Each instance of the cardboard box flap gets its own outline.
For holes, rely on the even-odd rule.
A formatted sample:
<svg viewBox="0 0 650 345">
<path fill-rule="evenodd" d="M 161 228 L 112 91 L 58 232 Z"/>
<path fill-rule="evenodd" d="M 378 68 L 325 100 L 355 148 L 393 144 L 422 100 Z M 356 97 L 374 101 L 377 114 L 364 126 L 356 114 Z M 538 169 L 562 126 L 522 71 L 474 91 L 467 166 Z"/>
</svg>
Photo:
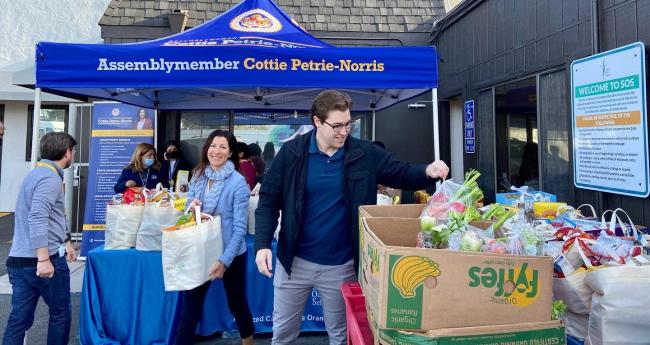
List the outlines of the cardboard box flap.
<svg viewBox="0 0 650 345">
<path fill-rule="evenodd" d="M 545 329 L 553 327 L 561 327 L 562 325 L 560 321 L 549 321 L 547 322 L 524 323 L 516 324 L 497 325 L 487 326 L 466 327 L 456 328 L 446 328 L 435 330 L 431 330 L 425 333 L 426 336 L 435 337 L 464 335 L 462 336 L 475 335 L 481 335 L 507 332 L 511 332 L 533 330 Z"/>
<path fill-rule="evenodd" d="M 427 205 L 423 204 L 406 204 L 402 205 L 368 205 L 359 207 L 359 212 L 361 217 L 377 217 L 400 218 L 419 218 L 423 208 Z"/>
</svg>

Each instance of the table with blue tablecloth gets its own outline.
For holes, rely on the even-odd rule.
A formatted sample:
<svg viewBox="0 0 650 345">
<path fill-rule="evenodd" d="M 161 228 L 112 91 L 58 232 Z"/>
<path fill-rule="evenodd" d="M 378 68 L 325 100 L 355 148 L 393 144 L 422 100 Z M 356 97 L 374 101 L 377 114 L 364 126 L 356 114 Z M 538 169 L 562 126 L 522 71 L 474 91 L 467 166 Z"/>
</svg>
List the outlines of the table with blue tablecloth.
<svg viewBox="0 0 650 345">
<path fill-rule="evenodd" d="M 100 247 L 88 252 L 81 298 L 80 325 L 80 343 L 88 344 L 167 344 L 173 336 L 173 331 L 178 320 L 180 301 L 179 292 L 164 292 L 161 252 L 144 252 L 133 249 L 125 250 L 105 250 Z M 247 239 L 248 268 L 246 290 L 257 333 L 272 332 L 273 289 L 272 280 L 258 273 L 254 262 L 255 258 L 253 239 L 250 235 Z M 220 280 L 215 280 L 211 286 L 205 301 L 203 317 L 196 334 L 209 335 L 219 331 L 236 331 L 236 324 L 227 306 L 223 285 Z M 306 306 L 301 331 L 325 331 L 319 297 L 315 289 Z M 275 254 L 275 243 L 272 250 Z"/>
</svg>

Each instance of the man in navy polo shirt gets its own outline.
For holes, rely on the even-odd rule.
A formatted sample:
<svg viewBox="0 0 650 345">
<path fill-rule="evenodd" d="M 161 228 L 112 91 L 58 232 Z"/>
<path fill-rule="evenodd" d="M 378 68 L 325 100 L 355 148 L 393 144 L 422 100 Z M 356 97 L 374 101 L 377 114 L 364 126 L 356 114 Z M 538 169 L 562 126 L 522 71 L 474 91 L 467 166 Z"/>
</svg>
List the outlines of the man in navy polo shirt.
<svg viewBox="0 0 650 345">
<path fill-rule="evenodd" d="M 279 215 L 282 210 L 281 230 L 279 234 L 274 282 L 273 345 L 288 344 L 298 337 L 303 309 L 312 289 L 316 287 L 321 297 L 325 323 L 331 344 L 346 344 L 346 331 L 345 306 L 340 290 L 342 282 L 355 281 L 358 256 L 358 206 L 376 203 L 377 184 L 410 190 L 421 189 L 434 183 L 436 178 L 445 178 L 449 170 L 444 162 L 436 161 L 428 165 L 414 165 L 396 160 L 391 154 L 369 141 L 360 140 L 349 136 L 353 123 L 350 112 L 352 101 L 348 95 L 334 90 L 323 91 L 314 101 L 311 110 L 315 130 L 285 143 L 275 159 L 262 185 L 256 216 L 256 263 L 260 272 L 270 278 L 273 270 L 271 244 Z"/>
</svg>

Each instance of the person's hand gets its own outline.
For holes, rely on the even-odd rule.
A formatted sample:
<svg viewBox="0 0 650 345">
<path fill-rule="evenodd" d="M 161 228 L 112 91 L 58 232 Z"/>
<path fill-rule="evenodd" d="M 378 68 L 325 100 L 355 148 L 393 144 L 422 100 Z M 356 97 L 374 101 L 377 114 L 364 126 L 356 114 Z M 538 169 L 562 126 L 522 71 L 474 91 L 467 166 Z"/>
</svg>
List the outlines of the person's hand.
<svg viewBox="0 0 650 345">
<path fill-rule="evenodd" d="M 447 176 L 449 172 L 449 169 L 446 163 L 440 160 L 437 160 L 430 164 L 426 167 L 426 173 L 428 177 L 433 178 L 440 178 L 444 180 Z"/>
<path fill-rule="evenodd" d="M 210 280 L 220 279 L 224 277 L 223 276 L 226 270 L 226 267 L 224 263 L 220 261 L 217 261 L 212 267 L 210 271 L 210 277 L 209 275 Z"/>
<path fill-rule="evenodd" d="M 67 253 L 66 258 L 68 262 L 71 262 L 76 260 L 76 252 L 71 242 L 66 242 L 65 247 L 66 245 L 66 251 Z"/>
<path fill-rule="evenodd" d="M 133 187 L 137 186 L 136 182 L 132 180 L 129 180 L 125 183 L 126 187 Z"/>
<path fill-rule="evenodd" d="M 257 251 L 257 252 L 255 261 L 259 272 L 264 275 L 270 278 L 272 277 L 272 253 L 271 249 L 261 249 Z"/>
<path fill-rule="evenodd" d="M 48 260 L 42 262 L 38 262 L 37 264 L 37 268 L 36 273 L 37 277 L 47 279 L 52 278 L 54 274 L 54 268 L 51 262 L 48 257 Z"/>
<path fill-rule="evenodd" d="M 195 198 L 190 204 L 189 208 L 187 209 L 191 211 L 195 209 L 194 208 L 198 206 L 199 208 L 202 204 L 202 202 L 198 199 Z"/>
</svg>

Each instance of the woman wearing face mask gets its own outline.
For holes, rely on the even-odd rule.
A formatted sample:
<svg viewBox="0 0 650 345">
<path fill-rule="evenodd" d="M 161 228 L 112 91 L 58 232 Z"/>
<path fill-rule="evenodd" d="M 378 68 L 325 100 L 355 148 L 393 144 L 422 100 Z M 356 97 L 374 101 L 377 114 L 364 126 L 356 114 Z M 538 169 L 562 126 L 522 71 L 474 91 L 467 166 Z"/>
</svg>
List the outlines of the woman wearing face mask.
<svg viewBox="0 0 650 345">
<path fill-rule="evenodd" d="M 145 187 L 148 189 L 155 189 L 159 182 L 164 187 L 169 189 L 169 180 L 165 172 L 160 170 L 161 164 L 157 161 L 155 148 L 151 145 L 146 143 L 141 143 L 137 145 L 129 164 L 123 170 L 114 188 L 116 193 L 123 193 L 128 187 Z"/>
<path fill-rule="evenodd" d="M 190 172 L 188 180 L 191 180 L 191 167 L 182 154 L 180 150 L 180 146 L 178 144 L 175 140 L 169 140 L 166 144 L 166 150 L 163 155 L 164 159 L 161 163 L 162 163 L 162 170 L 166 171 L 167 175 L 169 178 L 169 183 L 172 188 L 174 188 L 174 184 L 176 183 L 177 177 L 179 171 L 186 171 Z"/>
<path fill-rule="evenodd" d="M 224 251 L 210 270 L 211 279 L 222 279 L 229 308 L 236 321 L 243 345 L 253 344 L 254 325 L 246 294 L 246 270 L 247 258 L 245 236 L 247 231 L 249 188 L 244 177 L 238 172 L 239 164 L 236 139 L 229 131 L 216 130 L 209 135 L 202 149 L 199 164 L 194 170 L 194 176 L 190 184 L 188 200 L 192 200 L 188 207 L 201 206 L 201 212 L 220 216 L 223 237 Z M 212 282 L 208 282 L 191 290 L 181 292 L 182 307 L 174 344 L 193 344 L 194 333 L 203 313 L 204 299 Z"/>
</svg>

